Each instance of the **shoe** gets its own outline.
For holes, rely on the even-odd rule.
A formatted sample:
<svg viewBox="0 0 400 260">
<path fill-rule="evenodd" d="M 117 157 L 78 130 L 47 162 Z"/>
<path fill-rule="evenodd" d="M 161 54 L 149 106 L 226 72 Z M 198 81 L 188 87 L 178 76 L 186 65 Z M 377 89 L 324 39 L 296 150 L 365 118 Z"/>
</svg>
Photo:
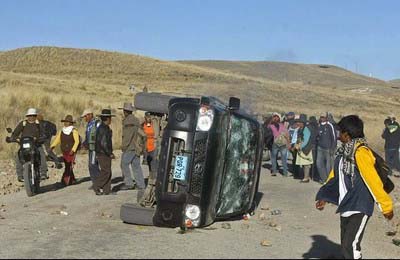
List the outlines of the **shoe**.
<svg viewBox="0 0 400 260">
<path fill-rule="evenodd" d="M 100 190 L 96 190 L 94 191 L 97 196 L 103 195 L 103 191 L 102 193 Z"/>
<path fill-rule="evenodd" d="M 302 183 L 309 183 L 310 181 L 310 179 L 303 179 L 299 182 Z"/>
<path fill-rule="evenodd" d="M 24 182 L 24 178 L 19 176 L 18 177 L 18 182 Z"/>
<path fill-rule="evenodd" d="M 43 180 L 49 179 L 49 176 L 46 174 L 45 176 L 44 174 L 40 176 L 40 179 Z"/>
<path fill-rule="evenodd" d="M 118 189 L 123 191 L 124 190 L 134 190 L 135 187 L 133 186 L 129 186 L 125 184 L 124 184 Z"/>
<path fill-rule="evenodd" d="M 277 176 L 276 173 L 271 173 L 271 176 Z"/>
</svg>

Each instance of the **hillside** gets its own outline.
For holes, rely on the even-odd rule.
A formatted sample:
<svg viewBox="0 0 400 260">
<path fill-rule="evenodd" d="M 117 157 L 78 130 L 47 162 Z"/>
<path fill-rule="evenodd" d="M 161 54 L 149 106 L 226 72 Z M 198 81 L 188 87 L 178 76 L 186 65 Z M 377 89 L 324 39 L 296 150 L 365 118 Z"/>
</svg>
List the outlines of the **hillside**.
<svg viewBox="0 0 400 260">
<path fill-rule="evenodd" d="M 299 64 L 283 62 L 252 62 L 230 61 L 179 61 L 183 64 L 189 64 L 199 66 L 206 68 L 211 68 L 233 73 L 285 83 L 290 82 L 300 82 L 307 85 L 332 86 L 340 87 L 354 85 L 364 86 L 387 85 L 384 81 L 353 73 L 349 71 L 336 66 L 330 65 L 306 64 Z"/>
<path fill-rule="evenodd" d="M 182 62 L 165 61 L 136 55 L 96 50 L 49 47 L 33 47 L 0 52 L 0 97 L 4 104 L 0 109 L 0 127 L 13 126 L 22 119 L 27 107 L 38 107 L 48 119 L 58 122 L 68 113 L 78 117 L 85 107 L 92 107 L 98 112 L 104 107 L 111 107 L 118 115 L 113 124 L 117 148 L 120 140 L 120 115 L 116 109 L 124 102 L 133 100 L 134 93 L 128 87 L 134 84 L 137 91 L 145 87 L 154 92 L 170 92 L 201 95 L 214 95 L 224 100 L 228 100 L 229 96 L 236 96 L 242 99 L 242 106 L 259 114 L 265 114 L 274 111 L 282 112 L 293 111 L 310 115 L 317 115 L 322 111 L 332 112 L 336 117 L 351 113 L 357 113 L 364 117 L 373 128 L 368 129 L 376 139 L 375 143 L 380 142 L 382 118 L 389 114 L 399 114 L 398 104 L 400 100 L 399 91 L 383 81 L 359 75 L 334 66 L 263 62 L 186 61 Z M 0 146 L 0 157 L 10 153 L 12 148 Z M 81 130 L 85 124 L 78 119 L 78 126 Z M 4 140 L 5 133 L 0 131 L 0 139 Z"/>
</svg>

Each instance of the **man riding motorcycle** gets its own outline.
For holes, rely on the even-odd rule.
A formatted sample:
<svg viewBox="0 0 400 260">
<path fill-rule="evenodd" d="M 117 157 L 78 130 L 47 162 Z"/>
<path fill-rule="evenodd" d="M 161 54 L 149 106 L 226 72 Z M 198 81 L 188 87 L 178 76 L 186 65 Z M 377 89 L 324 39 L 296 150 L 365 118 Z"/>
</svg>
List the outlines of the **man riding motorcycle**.
<svg viewBox="0 0 400 260">
<path fill-rule="evenodd" d="M 33 137 L 37 144 L 38 148 L 41 158 L 45 157 L 46 155 L 42 145 L 43 140 L 45 139 L 44 132 L 45 132 L 37 117 L 38 114 L 36 108 L 29 108 L 26 114 L 26 119 L 18 123 L 13 132 L 11 136 L 11 140 L 15 140 L 20 139 L 24 137 Z M 16 169 L 17 177 L 19 182 L 23 182 L 23 167 L 21 163 L 17 153 L 16 160 Z M 47 163 L 40 163 L 40 173 L 43 179 L 47 177 Z"/>
</svg>

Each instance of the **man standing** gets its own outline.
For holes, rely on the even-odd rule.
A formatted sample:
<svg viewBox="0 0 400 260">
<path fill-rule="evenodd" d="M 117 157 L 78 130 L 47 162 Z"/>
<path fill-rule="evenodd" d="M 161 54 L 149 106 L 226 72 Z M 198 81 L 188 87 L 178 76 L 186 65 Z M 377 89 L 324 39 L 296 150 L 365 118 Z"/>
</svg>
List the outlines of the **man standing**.
<svg viewBox="0 0 400 260">
<path fill-rule="evenodd" d="M 42 159 L 46 157 L 43 147 L 43 140 L 45 139 L 44 130 L 37 117 L 38 114 L 36 108 L 29 108 L 26 114 L 26 119 L 20 122 L 19 123 L 14 130 L 11 136 L 11 140 L 16 140 L 25 137 L 33 137 L 38 147 L 38 150 Z M 18 153 L 17 152 L 16 161 L 16 167 L 17 177 L 19 182 L 23 182 L 23 167 L 19 159 Z M 40 175 L 47 176 L 47 163 L 45 159 L 45 163 L 40 163 Z"/>
<path fill-rule="evenodd" d="M 111 180 L 112 174 L 111 165 L 112 161 L 115 157 L 113 153 L 112 136 L 112 131 L 109 127 L 111 123 L 111 118 L 115 116 L 111 114 L 111 109 L 103 109 L 101 114 L 99 115 L 101 119 L 101 123 L 97 130 L 95 147 L 96 155 L 100 168 L 100 173 L 95 179 L 93 187 L 94 192 L 98 195 L 107 195 L 111 194 Z"/>
<path fill-rule="evenodd" d="M 124 118 L 122 121 L 122 141 L 121 145 L 122 149 L 121 162 L 121 168 L 124 180 L 124 184 L 120 188 L 120 190 L 127 190 L 134 189 L 134 183 L 132 177 L 132 171 L 138 189 L 137 200 L 139 201 L 142 197 L 146 188 L 144 180 L 143 172 L 140 163 L 140 157 L 143 153 L 145 148 L 146 135 L 143 131 L 142 126 L 138 118 L 131 113 L 135 110 L 131 103 L 124 103 L 123 108 L 118 108 L 123 110 Z"/>
<path fill-rule="evenodd" d="M 83 143 L 83 147 L 88 150 L 88 166 L 90 177 L 92 182 L 92 186 L 88 188 L 93 190 L 93 185 L 96 178 L 100 173 L 99 165 L 96 156 L 95 145 L 96 147 L 96 135 L 97 129 L 100 125 L 100 121 L 93 117 L 93 111 L 90 109 L 85 109 L 81 116 L 87 124 L 85 134 L 85 140 Z"/>
<path fill-rule="evenodd" d="M 333 169 L 330 173 L 327 181 L 320 189 L 316 197 L 316 208 L 322 211 L 327 202 L 338 205 L 337 211 L 341 216 L 340 220 L 341 224 L 341 248 L 344 258 L 349 259 L 361 259 L 361 242 L 368 219 L 372 216 L 374 208 L 374 202 L 377 203 L 385 218 L 389 220 L 393 218 L 393 201 L 383 188 L 383 184 L 375 168 L 375 158 L 372 152 L 368 147 L 364 137 L 363 126 L 363 122 L 357 115 L 351 115 L 342 118 L 338 124 L 340 131 L 339 137 L 342 143 L 342 147 L 338 150 Z"/>
<path fill-rule="evenodd" d="M 272 130 L 273 135 L 274 139 L 272 146 L 271 159 L 272 166 L 271 173 L 272 176 L 275 176 L 278 171 L 278 163 L 277 161 L 279 151 L 281 155 L 281 160 L 283 168 L 283 176 L 288 177 L 287 157 L 288 149 L 290 144 L 288 131 L 287 130 L 283 123 L 281 123 L 281 116 L 277 113 L 272 113 L 272 121 L 268 127 Z"/>
<path fill-rule="evenodd" d="M 44 134 L 45 138 L 43 144 L 48 156 L 51 160 L 55 162 L 57 169 L 63 168 L 62 167 L 62 165 L 57 156 L 52 150 L 50 147 L 52 137 L 56 135 L 57 133 L 57 128 L 55 124 L 49 121 L 44 119 L 43 113 L 39 113 L 37 117 L 37 118 L 42 126 L 43 131 L 44 129 Z M 41 158 L 41 163 L 47 163 L 46 155 Z M 46 173 L 46 176 L 41 176 L 42 179 L 48 179 L 48 175 Z"/>
<path fill-rule="evenodd" d="M 334 158 L 334 154 L 336 149 L 337 141 L 336 133 L 333 125 L 328 121 L 326 112 L 320 115 L 320 122 L 317 139 L 317 156 L 316 161 L 318 173 L 320 178 L 320 182 L 324 183 L 328 177 L 330 171 L 331 171 Z"/>
<path fill-rule="evenodd" d="M 399 177 L 400 169 L 399 155 L 400 137 L 400 129 L 399 124 L 390 118 L 388 118 L 384 120 L 385 128 L 382 134 L 382 137 L 385 141 L 384 150 L 385 148 L 385 159 L 390 167 L 394 172 L 394 177 Z"/>
</svg>

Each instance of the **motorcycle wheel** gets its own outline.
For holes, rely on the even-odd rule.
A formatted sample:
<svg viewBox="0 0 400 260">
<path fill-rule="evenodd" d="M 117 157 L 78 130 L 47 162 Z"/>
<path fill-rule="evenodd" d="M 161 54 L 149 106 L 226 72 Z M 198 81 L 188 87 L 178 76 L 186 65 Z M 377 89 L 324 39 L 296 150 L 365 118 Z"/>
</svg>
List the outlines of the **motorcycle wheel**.
<svg viewBox="0 0 400 260">
<path fill-rule="evenodd" d="M 28 196 L 29 197 L 34 196 L 36 193 L 36 185 L 32 183 L 32 179 L 34 172 L 33 174 L 31 164 L 32 163 L 28 162 L 23 165 L 24 187 Z"/>
</svg>

